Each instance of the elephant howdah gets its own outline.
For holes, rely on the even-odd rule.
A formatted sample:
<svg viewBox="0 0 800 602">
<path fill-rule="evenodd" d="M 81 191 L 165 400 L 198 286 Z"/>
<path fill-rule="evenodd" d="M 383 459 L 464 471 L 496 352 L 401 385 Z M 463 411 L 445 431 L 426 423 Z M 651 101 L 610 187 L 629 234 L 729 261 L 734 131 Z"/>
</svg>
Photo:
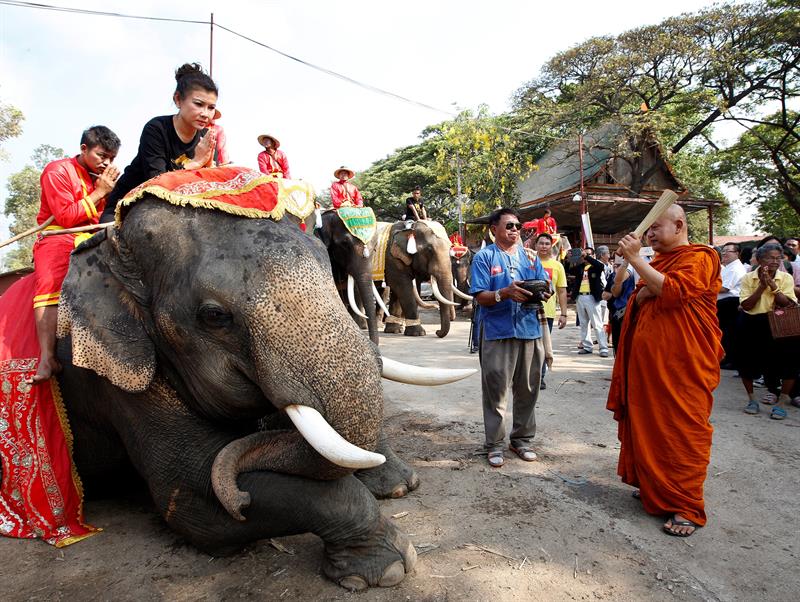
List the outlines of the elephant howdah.
<svg viewBox="0 0 800 602">
<path fill-rule="evenodd" d="M 374 497 L 399 497 L 419 485 L 417 475 L 393 453 L 381 433 L 383 416 L 382 370 L 402 381 L 411 369 L 381 359 L 376 348 L 349 319 L 334 287 L 327 251 L 317 240 L 302 233 L 295 221 L 263 219 L 258 211 L 278 215 L 282 209 L 268 180 L 257 182 L 241 170 L 186 175 L 191 181 L 152 180 L 150 186 L 163 186 L 163 198 L 144 191 L 136 200 L 121 203 L 118 226 L 98 234 L 75 250 L 63 288 L 59 313 L 58 358 L 64 368 L 57 379 L 72 428 L 74 463 L 85 483 L 104 483 L 131 465 L 146 482 L 155 504 L 169 526 L 197 547 L 213 555 L 231 554 L 253 540 L 312 531 L 325 541 L 324 571 L 332 580 L 352 588 L 395 585 L 415 563 L 415 551 L 408 538 L 380 514 Z M 8 291 L 18 295 L 26 283 L 23 279 Z M 3 430 L 4 436 L 14 436 L 13 423 Z M 447 381 L 447 375 L 437 374 L 434 383 Z M 428 380 L 422 373 L 413 382 Z"/>
</svg>

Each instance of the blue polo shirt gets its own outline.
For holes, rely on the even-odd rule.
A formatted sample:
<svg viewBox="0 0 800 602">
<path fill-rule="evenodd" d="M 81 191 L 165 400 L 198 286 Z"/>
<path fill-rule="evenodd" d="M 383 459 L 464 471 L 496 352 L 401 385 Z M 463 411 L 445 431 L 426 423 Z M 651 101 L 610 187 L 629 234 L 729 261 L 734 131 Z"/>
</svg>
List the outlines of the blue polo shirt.
<svg viewBox="0 0 800 602">
<path fill-rule="evenodd" d="M 516 245 L 516 255 L 509 255 L 498 248 L 495 244 L 491 244 L 478 252 L 473 259 L 471 267 L 471 283 L 470 294 L 474 295 L 483 291 L 496 291 L 509 285 L 515 280 L 524 280 L 533 279 L 548 280 L 548 276 L 537 257 L 532 264 L 521 245 Z M 511 338 L 526 339 L 536 339 L 542 336 L 536 310 L 523 308 L 521 304 L 509 299 L 490 306 L 481 306 L 481 322 L 483 326 L 483 337 L 487 340 L 495 340 Z"/>
</svg>

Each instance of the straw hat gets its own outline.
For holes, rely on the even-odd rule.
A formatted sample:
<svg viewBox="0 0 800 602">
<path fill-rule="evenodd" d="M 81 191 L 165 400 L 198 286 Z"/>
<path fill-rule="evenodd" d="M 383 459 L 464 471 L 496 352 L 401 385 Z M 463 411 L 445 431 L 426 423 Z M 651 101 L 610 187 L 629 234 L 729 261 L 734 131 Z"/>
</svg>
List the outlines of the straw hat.
<svg viewBox="0 0 800 602">
<path fill-rule="evenodd" d="M 258 143 L 262 146 L 266 147 L 265 142 L 268 139 L 272 140 L 275 149 L 277 149 L 281 146 L 279 140 L 270 134 L 264 134 L 259 136 L 258 137 Z"/>
<path fill-rule="evenodd" d="M 347 179 L 351 179 L 355 176 L 355 172 L 352 170 L 344 166 L 341 166 L 341 167 L 335 170 L 334 173 L 334 177 L 339 180 L 339 174 L 343 171 L 347 173 Z"/>
</svg>

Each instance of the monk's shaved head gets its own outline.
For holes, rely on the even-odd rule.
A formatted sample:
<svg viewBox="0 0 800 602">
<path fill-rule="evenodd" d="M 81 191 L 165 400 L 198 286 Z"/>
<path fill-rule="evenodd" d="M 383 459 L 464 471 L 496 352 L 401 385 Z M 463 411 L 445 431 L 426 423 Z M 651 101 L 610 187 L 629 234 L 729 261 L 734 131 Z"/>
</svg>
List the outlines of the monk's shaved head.
<svg viewBox="0 0 800 602">
<path fill-rule="evenodd" d="M 679 246 L 688 244 L 687 218 L 684 209 L 679 205 L 673 204 L 655 221 L 647 231 L 646 237 L 650 246 L 657 252 L 669 252 Z"/>
</svg>

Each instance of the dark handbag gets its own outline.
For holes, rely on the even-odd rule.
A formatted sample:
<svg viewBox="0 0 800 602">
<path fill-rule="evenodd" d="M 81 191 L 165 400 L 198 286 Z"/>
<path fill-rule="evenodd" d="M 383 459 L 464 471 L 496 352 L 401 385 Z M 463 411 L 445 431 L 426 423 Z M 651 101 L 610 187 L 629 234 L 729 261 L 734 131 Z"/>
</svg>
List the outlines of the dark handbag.
<svg viewBox="0 0 800 602">
<path fill-rule="evenodd" d="M 767 314 L 773 339 L 780 339 L 800 337 L 800 305 L 795 304 L 790 306 L 775 309 Z"/>
</svg>

